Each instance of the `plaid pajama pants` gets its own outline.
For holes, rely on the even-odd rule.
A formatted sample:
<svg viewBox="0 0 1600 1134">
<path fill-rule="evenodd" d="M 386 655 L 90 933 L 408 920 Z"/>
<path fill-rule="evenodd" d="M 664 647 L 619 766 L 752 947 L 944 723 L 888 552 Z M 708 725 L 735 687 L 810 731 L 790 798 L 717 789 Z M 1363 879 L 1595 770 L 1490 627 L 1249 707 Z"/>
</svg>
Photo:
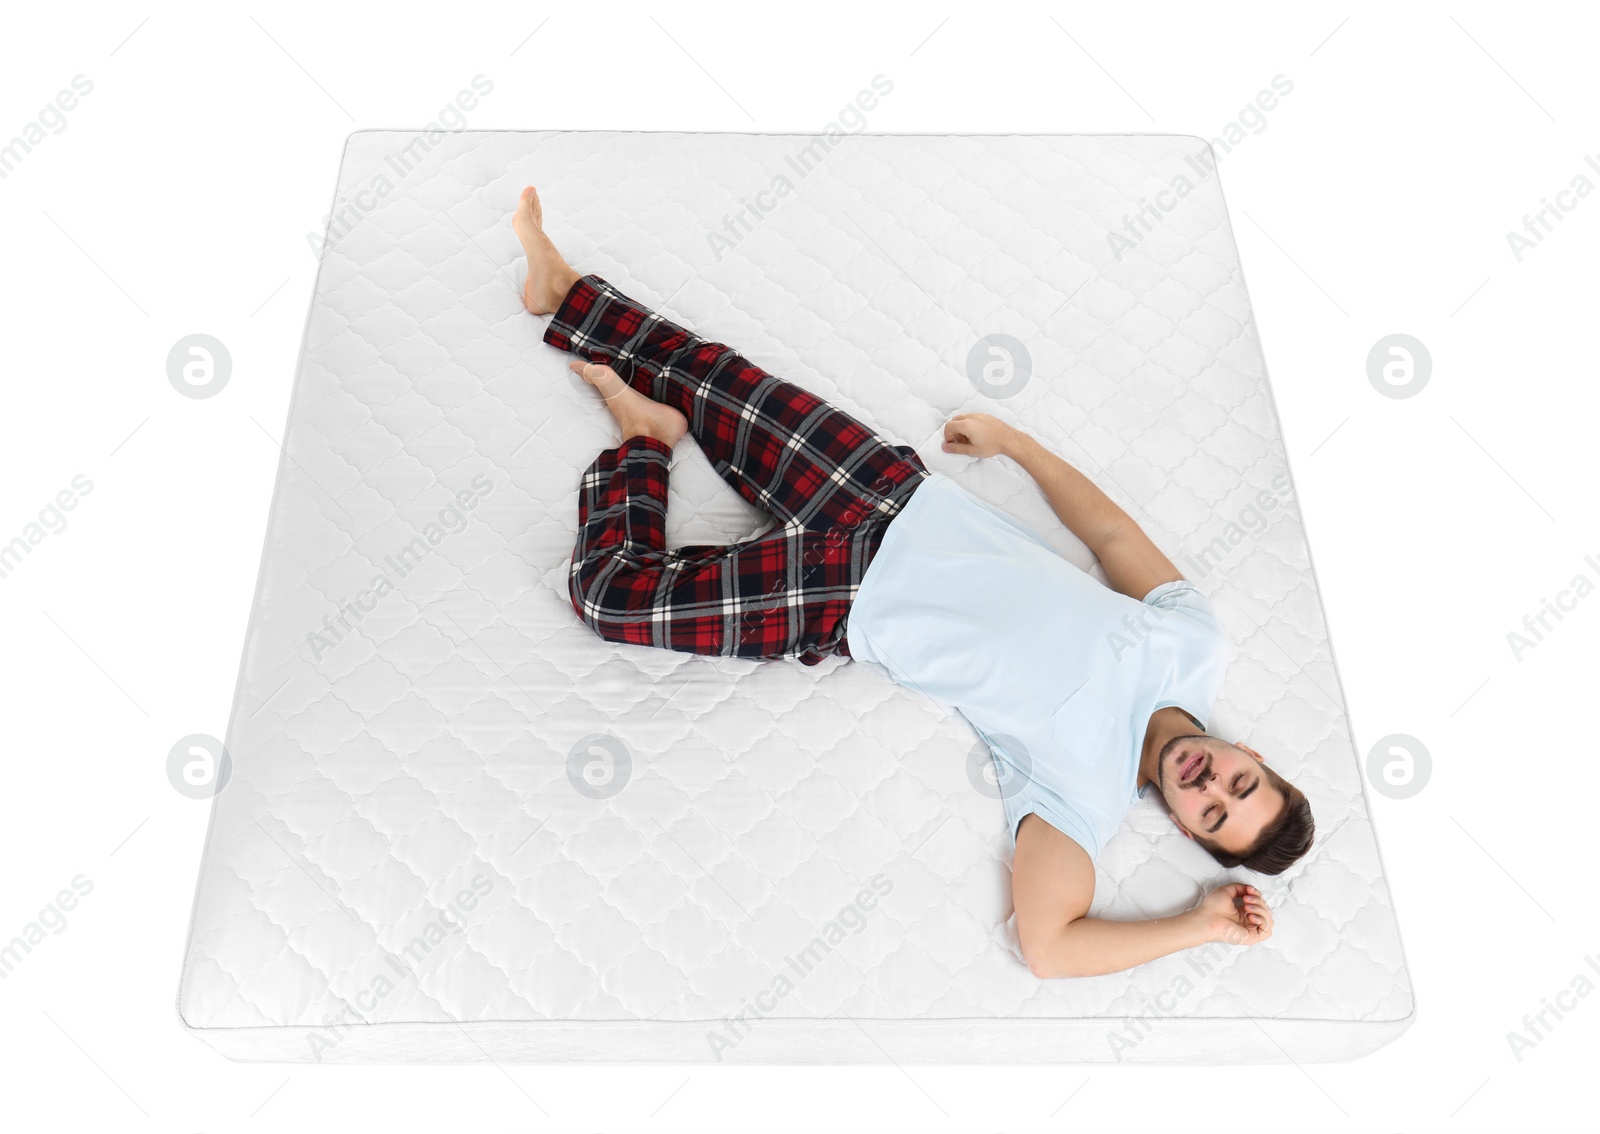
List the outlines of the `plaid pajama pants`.
<svg viewBox="0 0 1600 1134">
<path fill-rule="evenodd" d="M 636 437 L 602 453 L 581 478 L 578 535 L 569 573 L 570 598 L 580 618 L 606 640 L 712 655 L 760 658 L 795 656 L 810 666 L 831 655 L 849 656 L 845 636 L 847 612 L 888 524 L 928 474 L 912 447 L 891 445 L 858 421 L 816 396 L 767 373 L 725 345 L 702 339 L 638 304 L 594 274 L 574 284 L 545 330 L 544 342 L 612 367 L 634 389 L 685 414 L 691 433 L 720 475 L 746 500 L 774 515 L 778 526 L 760 538 L 731 545 L 665 546 L 670 447 L 652 438 Z"/>
</svg>

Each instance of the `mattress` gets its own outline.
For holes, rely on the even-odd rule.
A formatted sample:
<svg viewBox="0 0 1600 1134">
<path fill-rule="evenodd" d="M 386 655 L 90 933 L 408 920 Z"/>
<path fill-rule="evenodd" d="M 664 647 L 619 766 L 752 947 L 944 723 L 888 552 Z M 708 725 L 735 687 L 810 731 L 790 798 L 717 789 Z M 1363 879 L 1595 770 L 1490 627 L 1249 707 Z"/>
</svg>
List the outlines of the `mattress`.
<svg viewBox="0 0 1600 1134">
<path fill-rule="evenodd" d="M 213 800 L 177 1000 L 181 1025 L 232 1059 L 280 1061 L 1065 1062 L 1272 1062 L 1346 1059 L 1379 1048 L 1409 1026 L 1414 1001 L 1266 370 L 1212 151 L 1188 136 L 359 131 L 347 141 L 310 307 L 226 742 L 233 774 Z M 540 186 L 551 234 L 575 266 L 839 405 L 1048 536 L 1064 556 L 1105 577 L 1016 465 L 943 455 L 939 428 L 952 412 L 982 410 L 1022 424 L 1105 486 L 1208 594 L 1230 635 L 1231 668 L 1211 726 L 1258 749 L 1310 795 L 1320 830 L 1315 850 L 1282 877 L 1253 878 L 1277 911 L 1276 936 L 1257 948 L 1212 946 L 1097 979 L 1039 981 L 1019 959 L 1009 896 L 1009 843 L 985 752 L 964 720 L 861 663 L 706 658 L 604 642 L 579 622 L 565 591 L 580 471 L 616 438 L 604 409 L 519 304 L 520 250 L 508 221 L 522 185 Z M 1230 877 L 1144 800 L 1097 861 L 1097 916 L 1166 916 Z M 687 441 L 672 466 L 671 543 L 745 539 L 771 522 L 736 497 Z"/>
</svg>

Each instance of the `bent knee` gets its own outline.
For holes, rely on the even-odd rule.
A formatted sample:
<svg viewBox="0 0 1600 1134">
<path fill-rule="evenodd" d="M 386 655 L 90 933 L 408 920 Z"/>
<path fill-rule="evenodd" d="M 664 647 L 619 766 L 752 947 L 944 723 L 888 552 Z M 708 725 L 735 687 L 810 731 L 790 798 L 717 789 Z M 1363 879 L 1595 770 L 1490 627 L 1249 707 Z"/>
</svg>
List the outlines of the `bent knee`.
<svg viewBox="0 0 1600 1134">
<path fill-rule="evenodd" d="M 591 560 L 575 560 L 569 565 L 568 578 L 568 595 L 573 608 L 579 619 L 598 631 L 598 607 L 596 601 L 599 589 L 597 585 L 598 564 Z"/>
<path fill-rule="evenodd" d="M 568 593 L 571 604 L 580 621 L 605 640 L 615 642 L 630 641 L 623 629 L 630 615 L 635 613 L 639 591 L 635 584 L 640 571 L 640 567 L 617 563 L 615 556 L 603 554 L 573 561 L 568 573 Z"/>
</svg>

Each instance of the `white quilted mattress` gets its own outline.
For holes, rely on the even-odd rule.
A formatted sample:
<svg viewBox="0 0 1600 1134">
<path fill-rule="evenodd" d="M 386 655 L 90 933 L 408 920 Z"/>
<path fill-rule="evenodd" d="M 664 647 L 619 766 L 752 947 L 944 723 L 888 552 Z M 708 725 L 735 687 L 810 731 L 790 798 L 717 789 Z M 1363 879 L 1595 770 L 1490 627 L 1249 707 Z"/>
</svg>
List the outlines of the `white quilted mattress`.
<svg viewBox="0 0 1600 1134">
<path fill-rule="evenodd" d="M 362 131 L 350 137 L 309 315 L 226 745 L 233 761 L 207 834 L 177 1006 L 184 1026 L 232 1058 L 265 1060 L 1058 1061 L 1265 1061 L 1346 1059 L 1386 1044 L 1412 1021 L 1413 998 L 1237 250 L 1206 143 L 1188 136 L 842 136 L 649 133 Z M 1265 946 L 1194 951 L 1105 978 L 1040 982 L 1015 952 L 1004 813 L 982 774 L 987 758 L 962 720 L 861 663 L 722 660 L 606 643 L 578 622 L 565 593 L 580 470 L 615 439 L 607 414 L 521 307 L 511 209 L 527 183 L 540 185 L 551 233 L 574 265 L 840 405 L 1051 537 L 1080 566 L 1093 564 L 1015 465 L 942 455 L 937 431 L 951 412 L 982 409 L 1020 422 L 1103 484 L 1209 594 L 1231 635 L 1233 662 L 1212 728 L 1261 750 L 1310 795 L 1320 826 L 1315 852 L 1281 878 L 1253 878 L 1277 909 L 1277 933 Z M 1227 875 L 1143 800 L 1098 862 L 1096 914 L 1132 918 L 1176 913 Z M 675 462 L 668 533 L 675 544 L 745 538 L 765 526 L 686 441 Z M 1032 377 L 1003 401 L 981 396 L 967 377 L 972 345 L 995 333 L 1015 336 L 1031 355 Z M 1149 200 L 1155 225 L 1118 248 L 1107 237 Z"/>
</svg>

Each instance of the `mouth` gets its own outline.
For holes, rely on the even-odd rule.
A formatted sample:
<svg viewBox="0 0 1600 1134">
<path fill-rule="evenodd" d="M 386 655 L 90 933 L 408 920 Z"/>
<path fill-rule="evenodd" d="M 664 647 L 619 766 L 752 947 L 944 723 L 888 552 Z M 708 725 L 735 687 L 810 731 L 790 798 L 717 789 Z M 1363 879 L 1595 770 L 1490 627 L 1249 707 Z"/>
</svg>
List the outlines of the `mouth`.
<svg viewBox="0 0 1600 1134">
<path fill-rule="evenodd" d="M 1189 752 L 1180 755 L 1177 770 L 1177 778 L 1180 785 L 1189 783 L 1201 770 L 1205 762 L 1205 756 L 1203 752 Z"/>
</svg>

